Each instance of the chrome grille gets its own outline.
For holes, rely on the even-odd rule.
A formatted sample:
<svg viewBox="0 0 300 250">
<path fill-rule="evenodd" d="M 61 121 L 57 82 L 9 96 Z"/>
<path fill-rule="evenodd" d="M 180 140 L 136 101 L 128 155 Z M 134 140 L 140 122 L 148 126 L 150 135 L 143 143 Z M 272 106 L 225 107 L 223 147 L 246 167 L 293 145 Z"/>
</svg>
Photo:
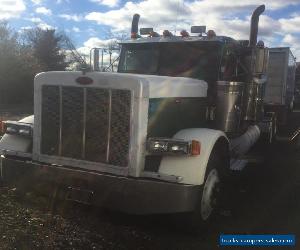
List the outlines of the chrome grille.
<svg viewBox="0 0 300 250">
<path fill-rule="evenodd" d="M 87 116 L 86 123 L 86 147 L 85 156 L 88 160 L 92 161 L 107 162 L 107 151 L 108 135 L 109 105 L 109 91 L 104 89 L 87 89 L 87 99 L 88 99 L 86 111 Z"/>
<path fill-rule="evenodd" d="M 60 155 L 67 157 L 78 159 L 82 159 L 82 151 L 83 115 L 83 89 L 74 87 L 63 87 L 62 90 L 62 116 L 61 114 L 62 122 L 62 128 L 61 133 L 62 131 L 61 142 L 61 148 Z"/>
<path fill-rule="evenodd" d="M 49 86 L 43 86 L 42 91 L 42 110 L 41 153 L 53 156 L 59 156 L 93 162 L 98 162 L 123 167 L 128 166 L 129 156 L 130 134 L 131 100 L 131 94 L 130 90 L 94 88 L 69 87 Z"/>
<path fill-rule="evenodd" d="M 121 90 L 116 90 L 112 92 L 111 101 L 112 105 L 111 110 L 112 110 L 111 115 L 111 119 L 110 124 L 111 122 L 110 144 L 115 146 L 110 147 L 109 161 L 114 165 L 121 165 L 121 166 L 126 164 L 126 158 L 123 156 L 128 155 L 129 149 L 129 145 L 125 142 L 129 142 L 129 133 L 126 132 L 130 130 L 130 116 L 127 115 L 130 113 L 130 92 L 125 92 Z M 120 121 L 124 121 L 121 124 Z"/>
<path fill-rule="evenodd" d="M 60 131 L 60 92 L 59 87 L 53 86 L 43 86 L 42 93 L 43 91 L 42 108 L 42 120 L 41 124 L 43 129 L 41 135 L 42 139 L 41 144 L 41 150 L 43 154 L 52 155 L 57 155 L 59 152 L 59 146 L 58 142 Z"/>
</svg>

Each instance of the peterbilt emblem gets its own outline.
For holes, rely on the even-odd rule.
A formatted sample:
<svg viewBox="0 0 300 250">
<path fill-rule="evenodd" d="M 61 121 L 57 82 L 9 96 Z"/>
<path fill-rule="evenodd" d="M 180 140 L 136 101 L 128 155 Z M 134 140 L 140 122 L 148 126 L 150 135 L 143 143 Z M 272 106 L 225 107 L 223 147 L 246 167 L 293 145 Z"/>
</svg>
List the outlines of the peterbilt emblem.
<svg viewBox="0 0 300 250">
<path fill-rule="evenodd" d="M 81 85 L 89 85 L 93 83 L 93 79 L 89 78 L 90 77 L 80 76 L 82 77 L 78 77 L 76 80 L 77 83 Z"/>
</svg>

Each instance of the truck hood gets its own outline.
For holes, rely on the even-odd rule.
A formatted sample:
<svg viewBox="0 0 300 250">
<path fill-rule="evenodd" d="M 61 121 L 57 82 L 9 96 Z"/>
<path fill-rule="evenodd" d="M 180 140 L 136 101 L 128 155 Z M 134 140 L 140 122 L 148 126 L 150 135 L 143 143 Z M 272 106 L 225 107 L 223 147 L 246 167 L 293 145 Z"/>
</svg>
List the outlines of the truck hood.
<svg viewBox="0 0 300 250">
<path fill-rule="evenodd" d="M 94 80 L 94 85 L 105 86 L 116 86 L 121 85 L 126 82 L 139 82 L 139 86 L 140 85 L 144 86 L 142 88 L 148 92 L 149 98 L 156 98 L 179 97 L 206 97 L 208 85 L 205 81 L 190 78 L 149 75 L 132 74 L 122 73 L 98 72 L 89 72 L 84 75 L 91 78 Z M 40 83 L 56 83 L 60 85 L 67 85 L 71 82 L 75 82 L 75 79 L 80 76 L 83 76 L 82 72 L 48 72 L 37 75 L 36 79 Z"/>
<path fill-rule="evenodd" d="M 140 80 L 149 84 L 149 98 L 177 97 L 207 97 L 207 90 L 208 86 L 206 82 L 202 80 L 192 79 L 193 78 L 177 77 L 161 76 L 151 75 L 147 75 L 129 74 L 119 73 L 119 74 L 131 77 L 140 79 Z"/>
</svg>

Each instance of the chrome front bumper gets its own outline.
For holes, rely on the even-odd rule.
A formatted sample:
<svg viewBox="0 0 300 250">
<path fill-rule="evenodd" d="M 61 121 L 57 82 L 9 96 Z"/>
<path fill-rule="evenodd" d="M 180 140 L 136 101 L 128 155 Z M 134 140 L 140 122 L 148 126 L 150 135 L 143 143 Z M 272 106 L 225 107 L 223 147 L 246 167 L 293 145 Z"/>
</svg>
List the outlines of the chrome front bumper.
<svg viewBox="0 0 300 250">
<path fill-rule="evenodd" d="M 94 205 L 108 208 L 112 210 L 120 211 L 133 214 L 156 214 L 186 212 L 192 211 L 195 207 L 197 200 L 199 196 L 200 186 L 180 184 L 167 182 L 144 178 L 135 178 L 125 177 L 94 172 L 89 172 L 77 169 L 59 166 L 46 165 L 39 163 L 28 162 L 20 160 L 1 158 L 1 175 L 2 179 L 6 185 L 17 188 L 17 190 L 32 190 L 44 195 L 50 195 L 59 189 L 61 195 L 57 198 L 65 199 L 67 198 L 79 201 L 81 200 Z"/>
</svg>

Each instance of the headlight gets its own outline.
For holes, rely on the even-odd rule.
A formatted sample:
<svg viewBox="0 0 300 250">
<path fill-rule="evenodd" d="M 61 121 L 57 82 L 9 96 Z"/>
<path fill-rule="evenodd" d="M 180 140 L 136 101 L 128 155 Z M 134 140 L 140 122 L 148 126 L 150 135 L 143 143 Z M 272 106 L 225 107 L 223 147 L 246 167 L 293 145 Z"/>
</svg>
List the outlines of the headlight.
<svg viewBox="0 0 300 250">
<path fill-rule="evenodd" d="M 159 154 L 180 155 L 200 155 L 200 142 L 195 140 L 189 141 L 180 140 L 176 139 L 164 138 L 149 138 L 147 144 L 147 151 L 152 154 Z"/>
<path fill-rule="evenodd" d="M 5 121 L 4 124 L 4 133 L 11 134 L 19 135 L 23 136 L 32 137 L 32 134 L 33 128 L 31 124 L 22 123 L 18 122 L 10 121 Z"/>
</svg>

